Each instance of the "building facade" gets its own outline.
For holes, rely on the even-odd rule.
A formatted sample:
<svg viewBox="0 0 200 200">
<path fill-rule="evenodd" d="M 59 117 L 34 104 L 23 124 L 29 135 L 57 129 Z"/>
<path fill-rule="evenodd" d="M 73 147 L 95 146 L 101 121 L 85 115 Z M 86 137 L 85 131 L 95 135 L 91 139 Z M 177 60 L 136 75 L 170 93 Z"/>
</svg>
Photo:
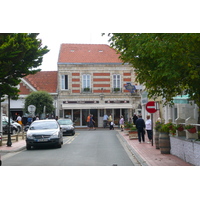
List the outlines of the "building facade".
<svg viewBox="0 0 200 200">
<path fill-rule="evenodd" d="M 135 81 L 135 75 L 134 70 L 129 64 L 123 64 L 115 50 L 107 45 L 83 44 L 61 44 L 58 61 L 58 113 L 59 117 L 70 118 L 76 123 L 76 126 L 86 126 L 86 119 L 89 113 L 93 114 L 96 127 L 103 127 L 103 118 L 104 114 L 111 114 L 116 125 L 118 125 L 120 117 L 122 114 L 127 122 L 132 116 L 134 112 L 140 112 L 140 105 L 141 101 L 140 92 L 140 88 Z M 131 92 L 124 87 L 128 84 L 135 85 L 134 93 L 129 93 Z"/>
</svg>

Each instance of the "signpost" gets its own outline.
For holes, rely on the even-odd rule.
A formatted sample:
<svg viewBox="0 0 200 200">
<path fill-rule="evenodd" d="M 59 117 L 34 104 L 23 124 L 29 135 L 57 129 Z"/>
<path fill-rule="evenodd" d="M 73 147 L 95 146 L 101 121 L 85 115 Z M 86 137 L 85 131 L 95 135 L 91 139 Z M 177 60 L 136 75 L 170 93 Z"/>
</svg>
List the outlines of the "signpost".
<svg viewBox="0 0 200 200">
<path fill-rule="evenodd" d="M 158 110 L 157 107 L 157 103 L 154 101 L 150 101 L 146 104 L 146 108 L 147 112 L 151 113 L 151 123 L 152 137 L 152 147 L 153 145 L 153 113 L 154 113 Z"/>
</svg>

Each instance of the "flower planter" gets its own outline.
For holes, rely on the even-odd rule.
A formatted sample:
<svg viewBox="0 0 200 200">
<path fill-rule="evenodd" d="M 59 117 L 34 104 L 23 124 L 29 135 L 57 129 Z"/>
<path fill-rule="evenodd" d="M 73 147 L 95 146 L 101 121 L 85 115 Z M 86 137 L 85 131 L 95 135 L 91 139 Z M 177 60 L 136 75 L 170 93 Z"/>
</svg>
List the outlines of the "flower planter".
<svg viewBox="0 0 200 200">
<path fill-rule="evenodd" d="M 159 137 L 159 145 L 161 153 L 162 154 L 170 154 L 170 140 L 169 133 L 164 132 L 160 132 Z"/>
<path fill-rule="evenodd" d="M 185 130 L 184 129 L 183 127 L 180 127 L 176 130 L 181 131 Z"/>
<path fill-rule="evenodd" d="M 138 134 L 137 130 L 133 131 L 130 130 L 128 131 L 129 135 L 129 139 L 137 139 L 138 138 Z"/>
<path fill-rule="evenodd" d="M 188 130 L 188 132 L 192 133 L 196 133 L 196 127 L 194 127 L 190 129 L 186 129 Z"/>
<path fill-rule="evenodd" d="M 155 143 L 156 149 L 157 149 L 161 148 L 159 146 L 159 136 L 160 132 L 156 130 L 155 131 Z"/>
</svg>

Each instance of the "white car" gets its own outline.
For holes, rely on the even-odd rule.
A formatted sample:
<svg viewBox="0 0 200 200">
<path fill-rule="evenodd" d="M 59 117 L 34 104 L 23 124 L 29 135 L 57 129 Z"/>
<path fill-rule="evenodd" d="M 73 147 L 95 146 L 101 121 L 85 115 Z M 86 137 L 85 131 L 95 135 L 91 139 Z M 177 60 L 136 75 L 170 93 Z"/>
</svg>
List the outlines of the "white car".
<svg viewBox="0 0 200 200">
<path fill-rule="evenodd" d="M 21 124 L 18 123 L 11 119 L 10 118 L 10 123 L 16 127 L 18 131 L 17 130 L 18 133 L 22 131 L 22 127 Z M 6 116 L 2 116 L 2 121 L 4 121 L 8 122 L 8 117 Z"/>
<path fill-rule="evenodd" d="M 55 146 L 59 148 L 61 148 L 63 143 L 63 134 L 61 130 L 60 126 L 56 120 L 52 119 L 48 120 L 37 120 L 31 123 L 26 135 L 26 146 L 27 150 L 30 150 L 32 146 L 43 146 L 50 145 Z"/>
</svg>

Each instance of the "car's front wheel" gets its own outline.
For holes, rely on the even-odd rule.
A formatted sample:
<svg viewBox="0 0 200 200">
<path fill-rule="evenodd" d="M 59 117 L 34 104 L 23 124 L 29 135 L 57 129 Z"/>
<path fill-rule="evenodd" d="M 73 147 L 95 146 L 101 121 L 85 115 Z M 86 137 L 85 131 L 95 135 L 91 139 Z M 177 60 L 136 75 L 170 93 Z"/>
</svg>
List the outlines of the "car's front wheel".
<svg viewBox="0 0 200 200">
<path fill-rule="evenodd" d="M 17 133 L 18 132 L 14 129 L 13 128 L 12 133 L 13 135 Z"/>
<path fill-rule="evenodd" d="M 58 142 L 57 146 L 56 144 L 57 148 L 61 148 L 62 146 L 62 142 Z"/>
<path fill-rule="evenodd" d="M 16 132 L 20 133 L 21 132 L 21 128 L 19 127 L 17 127 L 18 131 Z"/>
<path fill-rule="evenodd" d="M 27 144 L 26 145 L 26 149 L 29 150 L 31 149 L 31 145 Z"/>
</svg>

